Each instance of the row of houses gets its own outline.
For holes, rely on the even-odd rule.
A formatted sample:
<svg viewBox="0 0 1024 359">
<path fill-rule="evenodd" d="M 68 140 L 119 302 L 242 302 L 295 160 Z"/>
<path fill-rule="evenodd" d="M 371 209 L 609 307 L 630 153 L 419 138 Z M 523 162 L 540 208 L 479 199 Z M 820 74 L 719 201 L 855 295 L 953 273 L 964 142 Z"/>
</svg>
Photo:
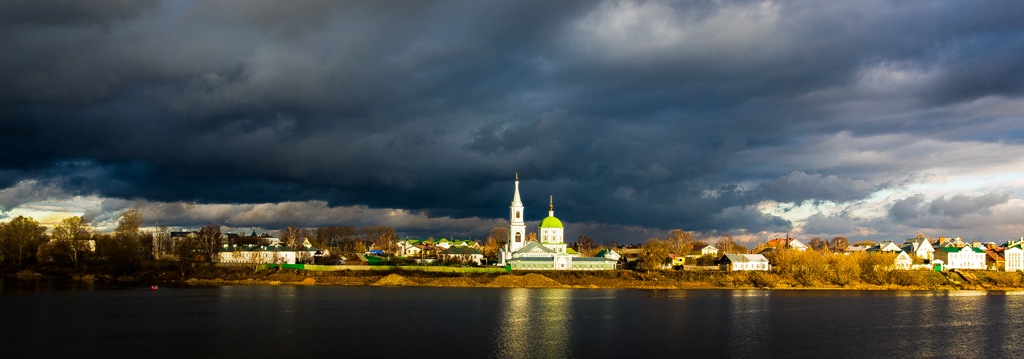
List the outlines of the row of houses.
<svg viewBox="0 0 1024 359">
<path fill-rule="evenodd" d="M 217 252 L 216 262 L 236 264 L 270 264 L 274 263 L 283 264 L 311 263 L 317 258 L 329 253 L 313 246 L 307 238 L 302 244 L 293 248 L 282 245 L 279 239 L 271 237 L 269 243 L 264 245 L 256 244 L 236 245 L 223 242 Z"/>
<path fill-rule="evenodd" d="M 467 264 L 480 265 L 486 262 L 482 251 L 482 247 L 479 242 L 471 240 L 462 240 L 442 238 L 438 240 L 428 239 L 407 239 L 401 240 L 396 243 L 396 249 L 393 254 L 398 257 L 408 258 L 423 262 L 430 263 L 438 260 L 443 261 L 451 262 L 455 261 Z M 381 254 L 388 255 L 386 252 Z"/>
<path fill-rule="evenodd" d="M 846 254 L 861 252 L 895 253 L 894 268 L 906 270 L 913 269 L 938 269 L 1019 271 L 1024 269 L 1024 238 L 999 245 L 993 242 L 966 242 L 960 237 L 931 239 L 918 237 L 899 243 L 892 241 L 884 241 L 870 245 L 851 245 L 840 252 Z M 805 252 L 809 247 L 794 239 L 777 239 L 767 243 L 766 248 L 757 253 L 766 254 L 781 247 Z"/>
<path fill-rule="evenodd" d="M 257 236 L 254 230 L 253 234 L 220 233 L 211 245 L 216 247 L 212 250 L 198 250 L 192 255 L 197 256 L 196 260 L 208 260 L 218 263 L 243 264 L 284 264 L 311 263 L 317 258 L 329 255 L 329 251 L 314 247 L 308 239 L 303 239 L 302 243 L 294 243 L 290 246 L 282 242 L 280 238 L 273 237 L 266 233 Z M 171 231 L 156 235 L 154 239 L 153 252 L 153 257 L 157 259 L 172 260 L 177 259 L 176 246 L 180 246 L 187 241 L 198 240 L 201 236 L 198 231 Z"/>
</svg>

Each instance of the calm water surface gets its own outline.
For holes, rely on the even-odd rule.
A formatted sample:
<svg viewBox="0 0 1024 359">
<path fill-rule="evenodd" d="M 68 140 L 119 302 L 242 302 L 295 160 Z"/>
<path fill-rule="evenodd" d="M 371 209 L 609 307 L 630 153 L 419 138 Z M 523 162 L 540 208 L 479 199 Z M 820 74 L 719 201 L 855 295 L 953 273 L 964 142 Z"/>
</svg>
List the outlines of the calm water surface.
<svg viewBox="0 0 1024 359">
<path fill-rule="evenodd" d="M 71 357 L 78 356 L 198 358 L 223 357 L 454 357 L 458 358 L 673 357 L 939 358 L 1008 358 L 1024 356 L 1024 294 L 1012 292 L 899 292 L 723 290 L 636 290 L 242 286 L 163 288 L 154 292 L 138 287 L 101 287 L 5 279 L 0 288 L 0 318 L 4 357 Z"/>
</svg>

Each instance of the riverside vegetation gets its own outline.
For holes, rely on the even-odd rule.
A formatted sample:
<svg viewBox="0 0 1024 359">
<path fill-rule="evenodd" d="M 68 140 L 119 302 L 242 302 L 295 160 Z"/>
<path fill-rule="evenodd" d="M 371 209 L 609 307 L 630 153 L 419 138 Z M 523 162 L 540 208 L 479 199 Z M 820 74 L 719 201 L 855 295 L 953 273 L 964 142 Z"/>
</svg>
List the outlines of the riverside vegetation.
<svg viewBox="0 0 1024 359">
<path fill-rule="evenodd" d="M 50 264 L 38 264 L 14 273 L 21 278 L 61 277 L 87 281 L 133 282 L 143 284 L 234 285 L 378 285 L 401 286 L 591 288 L 686 289 L 744 289 L 753 288 L 778 289 L 935 290 L 1005 290 L 1024 289 L 1024 272 L 973 271 L 941 272 L 919 270 L 892 270 L 886 255 L 864 253 L 841 255 L 815 251 L 801 252 L 782 250 L 773 254 L 774 271 L 727 272 L 716 270 L 643 270 L 508 272 L 499 269 L 492 272 L 468 271 L 461 267 L 429 267 L 430 271 L 414 268 L 384 267 L 380 269 L 320 271 L 270 268 L 255 270 L 241 266 L 220 266 L 198 263 L 183 269 L 174 263 L 154 261 L 144 263 L 133 272 L 122 272 L 119 266 L 97 265 L 81 265 L 75 268 Z"/>
<path fill-rule="evenodd" d="M 835 255 L 833 266 L 814 263 L 830 255 L 818 252 L 785 253 L 791 265 L 790 269 L 768 272 L 728 272 L 713 270 L 665 270 L 645 271 L 623 270 L 605 271 L 465 272 L 453 267 L 435 271 L 395 268 L 372 270 L 315 271 L 273 268 L 254 271 L 233 267 L 209 267 L 193 268 L 185 279 L 180 279 L 174 271 L 154 272 L 147 276 L 148 280 L 196 285 L 344 285 L 480 287 L 590 288 L 681 289 L 841 289 L 868 290 L 1009 290 L 1024 289 L 1024 273 L 988 271 L 948 272 L 894 270 L 878 264 L 879 260 L 871 254 Z"/>
<path fill-rule="evenodd" d="M 672 251 L 674 237 L 681 237 L 685 232 L 675 230 L 665 242 L 654 239 L 645 244 L 633 269 L 606 271 L 505 272 L 497 268 L 434 267 L 424 270 L 413 267 L 377 267 L 385 269 L 322 271 L 283 269 L 261 269 L 257 266 L 217 266 L 211 260 L 214 240 L 219 234 L 219 226 L 209 226 L 211 235 L 201 235 L 195 246 L 184 247 L 189 253 L 180 253 L 176 261 L 156 260 L 152 258 L 153 235 L 139 230 L 141 218 L 136 210 L 124 212 L 114 234 L 103 234 L 92 232 L 82 217 L 68 217 L 47 234 L 45 228 L 30 218 L 19 217 L 0 225 L 0 273 L 25 278 L 61 277 L 89 281 L 109 281 L 143 283 L 226 284 L 376 285 L 482 287 L 648 288 L 657 289 L 715 288 L 830 289 L 920 289 L 937 290 L 974 289 L 1024 289 L 1024 273 L 988 271 L 944 272 L 892 269 L 893 255 L 881 253 L 836 254 L 826 250 L 799 251 L 783 249 L 768 254 L 774 269 L 769 272 L 727 272 L 715 270 L 683 270 L 661 269 L 668 253 L 686 253 L 688 247 Z M 379 246 L 393 236 L 393 231 L 377 231 L 381 233 L 372 245 Z M 89 239 L 95 243 L 95 249 L 83 246 Z M 356 248 L 364 243 L 354 240 Z M 715 243 L 724 247 L 729 243 Z"/>
</svg>

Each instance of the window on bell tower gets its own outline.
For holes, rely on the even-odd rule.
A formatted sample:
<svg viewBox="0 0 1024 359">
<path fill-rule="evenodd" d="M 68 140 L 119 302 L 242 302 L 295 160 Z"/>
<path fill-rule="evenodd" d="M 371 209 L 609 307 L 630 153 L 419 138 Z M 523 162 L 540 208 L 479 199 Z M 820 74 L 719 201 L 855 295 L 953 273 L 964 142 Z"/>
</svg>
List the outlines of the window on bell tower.
<svg viewBox="0 0 1024 359">
<path fill-rule="evenodd" d="M 515 218 L 518 219 L 520 218 L 520 212 L 517 211 L 515 215 Z"/>
</svg>

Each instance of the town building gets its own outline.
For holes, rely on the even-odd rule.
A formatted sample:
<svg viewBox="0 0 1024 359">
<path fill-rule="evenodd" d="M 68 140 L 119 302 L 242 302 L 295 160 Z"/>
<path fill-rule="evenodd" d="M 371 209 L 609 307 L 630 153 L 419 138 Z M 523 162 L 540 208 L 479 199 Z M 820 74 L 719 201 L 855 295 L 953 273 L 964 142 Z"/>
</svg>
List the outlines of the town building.
<svg viewBox="0 0 1024 359">
<path fill-rule="evenodd" d="M 940 260 L 945 264 L 945 268 L 952 269 L 967 269 L 982 270 L 986 269 L 986 255 L 985 251 L 975 247 L 969 246 L 958 247 L 951 245 L 939 248 L 935 253 L 935 260 Z"/>
<path fill-rule="evenodd" d="M 535 241 L 528 241 L 525 222 L 525 213 L 519 190 L 519 180 L 517 174 L 512 202 L 509 207 L 510 212 L 509 237 L 505 247 L 499 249 L 498 264 L 513 270 L 607 270 L 616 268 L 618 254 L 612 255 L 615 251 L 610 251 L 601 257 L 583 257 L 571 248 L 567 246 L 564 240 L 564 226 L 561 220 L 554 216 L 553 201 L 553 196 L 549 198 L 549 207 L 548 216 L 541 221 L 537 229 L 537 237 Z"/>
<path fill-rule="evenodd" d="M 471 248 L 480 251 L 482 248 L 479 242 L 471 240 L 462 240 L 441 238 L 440 240 L 426 239 L 404 239 L 396 242 L 395 256 L 409 258 L 433 258 L 442 251 L 452 248 Z"/>
<path fill-rule="evenodd" d="M 480 251 L 468 246 L 452 246 L 437 253 L 437 255 L 440 260 L 450 262 L 459 262 L 465 264 L 481 265 L 484 260 L 484 256 Z"/>
<path fill-rule="evenodd" d="M 903 251 L 901 247 L 892 241 L 882 241 L 873 246 L 869 247 L 867 251 L 870 252 L 898 252 Z"/>
<path fill-rule="evenodd" d="M 791 238 L 778 238 L 767 241 L 764 245 L 761 246 L 762 249 L 758 251 L 758 254 L 766 254 L 775 250 L 786 249 L 801 251 L 806 251 L 809 247 L 798 240 Z"/>
<path fill-rule="evenodd" d="M 902 249 L 906 252 L 924 263 L 930 263 L 930 261 L 934 259 L 934 254 L 935 250 L 930 241 L 924 238 L 905 239 Z"/>
<path fill-rule="evenodd" d="M 312 262 L 313 258 L 323 254 L 320 249 L 314 247 L 306 240 L 301 248 L 289 248 L 279 244 L 265 245 L 238 245 L 222 244 L 217 253 L 216 261 L 220 263 L 237 264 L 294 264 L 302 262 Z"/>
<path fill-rule="evenodd" d="M 720 270 L 727 271 L 769 271 L 771 266 L 767 258 L 760 254 L 724 254 L 718 261 Z"/>
<path fill-rule="evenodd" d="M 1007 247 L 1003 252 L 1004 262 L 1004 270 L 1008 272 L 1014 272 L 1024 270 L 1024 249 L 1020 248 L 1022 247 L 1021 243 L 1017 243 Z"/>
<path fill-rule="evenodd" d="M 894 269 L 901 270 L 908 270 L 912 268 L 913 262 L 913 258 L 906 252 L 900 249 L 899 253 L 894 260 Z"/>
<path fill-rule="evenodd" d="M 708 244 L 700 243 L 695 245 L 688 255 L 685 256 L 688 258 L 692 258 L 694 259 L 707 256 L 710 257 L 717 257 L 718 252 L 719 250 L 715 247 Z"/>
</svg>

